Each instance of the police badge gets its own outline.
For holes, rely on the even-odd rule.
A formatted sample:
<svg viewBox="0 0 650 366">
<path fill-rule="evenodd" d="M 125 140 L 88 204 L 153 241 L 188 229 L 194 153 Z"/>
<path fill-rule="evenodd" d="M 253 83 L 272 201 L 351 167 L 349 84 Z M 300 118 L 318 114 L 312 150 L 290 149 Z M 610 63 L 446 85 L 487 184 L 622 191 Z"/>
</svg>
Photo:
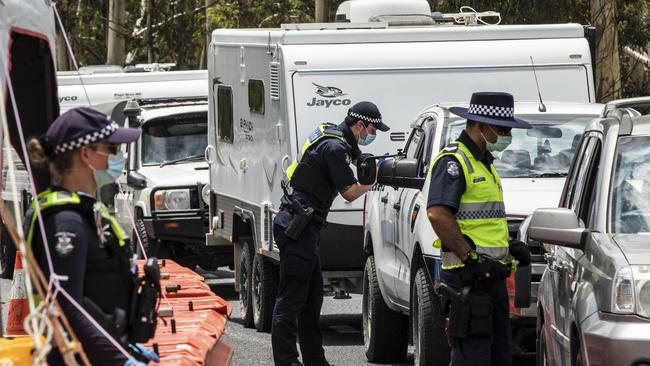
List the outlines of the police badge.
<svg viewBox="0 0 650 366">
<path fill-rule="evenodd" d="M 57 239 L 57 243 L 55 247 L 56 252 L 62 257 L 67 257 L 74 250 L 74 246 L 72 243 L 72 239 L 76 237 L 76 234 L 68 232 L 58 232 L 54 235 Z"/>
<path fill-rule="evenodd" d="M 459 175 L 460 171 L 460 169 L 457 162 L 455 161 L 449 161 L 447 164 L 447 168 L 446 172 L 452 179 L 456 179 Z"/>
</svg>

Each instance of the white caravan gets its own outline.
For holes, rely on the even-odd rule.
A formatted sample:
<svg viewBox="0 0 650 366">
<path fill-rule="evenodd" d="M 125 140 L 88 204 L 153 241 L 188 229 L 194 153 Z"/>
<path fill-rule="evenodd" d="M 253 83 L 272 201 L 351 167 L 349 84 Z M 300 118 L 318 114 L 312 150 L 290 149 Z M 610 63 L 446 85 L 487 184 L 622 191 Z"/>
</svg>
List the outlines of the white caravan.
<svg viewBox="0 0 650 366">
<path fill-rule="evenodd" d="M 75 107 L 95 105 L 122 100 L 179 97 L 190 97 L 207 96 L 207 70 L 177 71 L 133 72 L 93 72 L 93 69 L 83 69 L 78 72 L 74 71 L 63 71 L 57 73 L 58 95 L 60 106 L 62 112 Z"/>
<path fill-rule="evenodd" d="M 236 288 L 240 293 L 244 321 L 254 321 L 259 330 L 267 328 L 273 306 L 275 267 L 267 262 L 278 257 L 271 235 L 272 216 L 277 211 L 282 193 L 280 182 L 289 163 L 296 157 L 303 141 L 322 122 L 340 123 L 351 105 L 364 99 L 378 104 L 384 120 L 392 129 L 379 137 L 365 152 L 381 154 L 403 147 L 413 114 L 434 102 L 468 100 L 472 92 L 498 90 L 512 93 L 520 101 L 535 101 L 539 97 L 530 59 L 534 61 L 541 93 L 559 102 L 589 103 L 595 101 L 590 48 L 583 26 L 576 24 L 534 25 L 390 27 L 383 23 L 333 23 L 325 24 L 284 25 L 281 29 L 220 29 L 213 32 L 209 52 L 209 146 L 206 154 L 210 163 L 211 209 L 211 227 L 206 239 L 209 243 L 225 240 L 235 243 Z M 321 255 L 326 285 L 338 295 L 360 291 L 364 262 L 362 219 L 363 199 L 349 204 L 339 197 L 334 203 L 321 239 Z"/>
</svg>

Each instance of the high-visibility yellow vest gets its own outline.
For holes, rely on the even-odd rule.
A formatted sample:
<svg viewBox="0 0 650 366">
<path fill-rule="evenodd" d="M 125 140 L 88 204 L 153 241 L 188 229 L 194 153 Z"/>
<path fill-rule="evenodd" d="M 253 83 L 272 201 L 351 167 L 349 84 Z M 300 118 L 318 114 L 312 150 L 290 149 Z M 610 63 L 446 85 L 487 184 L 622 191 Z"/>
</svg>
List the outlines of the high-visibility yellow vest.
<svg viewBox="0 0 650 366">
<path fill-rule="evenodd" d="M 79 205 L 81 201 L 80 197 L 75 192 L 61 191 L 53 191 L 49 189 L 40 193 L 37 198 L 39 205 L 40 211 L 43 212 L 49 208 L 66 205 Z M 108 222 L 121 248 L 125 245 L 125 235 L 123 230 L 115 218 L 109 213 L 107 208 L 98 200 L 95 204 L 95 208 L 100 213 L 101 217 Z M 33 234 L 37 218 L 37 212 L 36 204 L 32 202 L 31 209 L 31 217 L 29 217 L 29 226 L 27 232 L 27 237 L 26 244 L 30 247 L 33 238 Z"/>
<path fill-rule="evenodd" d="M 307 140 L 303 145 L 301 149 L 301 153 L 299 157 L 294 159 L 291 165 L 287 169 L 286 174 L 288 179 L 291 180 L 298 166 L 300 161 L 305 154 L 309 150 L 319 142 L 324 139 L 331 138 L 335 138 L 340 140 L 346 143 L 346 140 L 342 132 L 335 129 L 330 129 L 336 125 L 329 123 L 323 123 L 309 136 Z"/>
<path fill-rule="evenodd" d="M 499 261 L 505 264 L 509 264 L 509 235 L 500 177 L 492 164 L 489 170 L 483 162 L 476 160 L 474 156 L 463 143 L 456 141 L 446 147 L 436 158 L 431 167 L 441 158 L 447 156 L 455 156 L 463 170 L 466 186 L 465 191 L 461 197 L 459 208 L 455 216 L 462 234 L 467 236 L 476 244 L 476 253 Z M 449 269 L 464 267 L 463 262 L 451 251 L 441 251 L 442 269 Z M 438 238 L 434 243 L 434 247 L 441 248 L 441 242 Z"/>
</svg>

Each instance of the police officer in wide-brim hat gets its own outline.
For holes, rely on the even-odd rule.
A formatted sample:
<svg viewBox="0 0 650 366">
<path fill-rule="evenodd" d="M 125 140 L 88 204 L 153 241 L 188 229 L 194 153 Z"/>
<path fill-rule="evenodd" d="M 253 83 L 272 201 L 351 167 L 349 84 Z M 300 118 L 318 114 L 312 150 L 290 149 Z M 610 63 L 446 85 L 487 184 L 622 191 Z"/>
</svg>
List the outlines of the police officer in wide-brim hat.
<svg viewBox="0 0 650 366">
<path fill-rule="evenodd" d="M 469 289 L 469 295 L 461 298 L 443 296 L 443 305 L 449 317 L 449 323 L 446 331 L 451 347 L 451 365 L 511 365 L 511 339 L 507 290 L 505 282 L 513 266 L 513 258 L 521 265 L 529 265 L 530 254 L 526 245 L 520 242 L 509 240 L 509 236 L 500 178 L 493 164 L 495 157 L 491 154 L 502 151 L 512 142 L 511 128 L 530 129 L 531 125 L 525 121 L 515 117 L 513 96 L 507 93 L 481 92 L 472 94 L 469 108 L 453 107 L 450 112 L 467 119 L 466 128 L 457 139 L 442 150 L 432 164 L 427 213 L 432 226 L 438 237 L 433 246 L 441 247 L 442 275 L 443 288 L 449 288 L 462 293 L 461 288 Z M 440 356 L 422 354 L 423 358 Z"/>
<path fill-rule="evenodd" d="M 139 344 L 127 344 L 129 325 L 128 319 L 132 307 L 137 276 L 131 250 L 127 244 L 124 231 L 102 203 L 94 199 L 98 188 L 112 182 L 123 173 L 124 157 L 119 150 L 119 144 L 136 141 L 141 133 L 139 129 L 122 128 L 104 114 L 90 108 L 82 107 L 70 110 L 58 117 L 50 126 L 46 134 L 29 142 L 29 154 L 33 164 L 48 164 L 53 184 L 38 196 L 38 208 L 43 221 L 45 241 L 38 226 L 35 203 L 26 215 L 27 246 L 31 248 L 37 261 L 47 277 L 51 276 L 49 258 L 56 274 L 66 279 L 60 283 L 62 288 L 117 340 L 143 361 L 158 360 L 156 354 Z M 146 364 L 125 356 L 66 298 L 59 293 L 57 300 L 90 361 L 94 365 L 142 365 Z M 56 347 L 48 356 L 48 365 L 64 365 L 61 355 Z M 50 256 L 46 254 L 46 243 Z"/>
<path fill-rule="evenodd" d="M 296 159 L 287 170 L 287 177 L 293 192 L 286 191 L 282 198 L 280 210 L 274 219 L 273 234 L 280 251 L 280 276 L 272 321 L 272 343 L 275 366 L 329 366 L 325 357 L 319 325 L 319 320 L 323 297 L 323 279 L 321 270 L 319 242 L 321 229 L 326 223 L 327 215 L 335 197 L 339 194 L 348 201 L 353 201 L 367 192 L 374 182 L 359 182 L 349 164 L 362 158 L 358 145 L 369 145 L 374 139 L 378 131 L 388 131 L 388 127 L 384 122 L 377 106 L 373 102 L 364 101 L 354 105 L 349 109 L 344 122 L 338 125 L 326 123 L 320 125 L 309 137 L 301 149 L 302 156 Z M 300 230 L 294 230 L 302 211 L 314 210 L 308 221 Z M 299 356 L 296 346 L 296 334 L 300 345 L 303 363 L 298 360 Z"/>
</svg>

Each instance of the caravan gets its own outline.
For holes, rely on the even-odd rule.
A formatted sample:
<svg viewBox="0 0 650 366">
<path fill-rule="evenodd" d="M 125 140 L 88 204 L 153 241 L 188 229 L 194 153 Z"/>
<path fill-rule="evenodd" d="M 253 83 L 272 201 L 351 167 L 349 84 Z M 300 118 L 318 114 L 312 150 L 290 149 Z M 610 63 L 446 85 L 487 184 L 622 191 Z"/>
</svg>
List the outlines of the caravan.
<svg viewBox="0 0 650 366">
<path fill-rule="evenodd" d="M 579 24 L 469 26 L 436 24 L 414 27 L 390 25 L 385 22 L 284 25 L 281 29 L 222 29 L 214 31 L 209 49 L 209 121 L 207 158 L 210 164 L 210 231 L 206 237 L 206 243 L 230 242 L 235 246 L 236 289 L 240 292 L 243 320 L 259 329 L 268 329 L 273 304 L 278 255 L 271 233 L 272 217 L 277 212 L 282 192 L 280 183 L 290 162 L 296 157 L 303 142 L 319 124 L 324 122 L 341 123 L 350 105 L 363 100 L 370 100 L 379 106 L 384 120 L 392 128 L 389 134 L 380 136 L 365 153 L 382 154 L 403 147 L 413 114 L 434 102 L 465 100 L 475 91 L 499 90 L 511 93 L 520 101 L 538 101 L 538 91 L 558 102 L 590 103 L 595 101 L 591 52 L 586 29 Z M 360 293 L 364 261 L 362 219 L 363 201 L 349 203 L 338 197 L 332 207 L 320 244 L 326 289 L 341 298 L 348 293 Z M 532 64 L 533 59 L 539 82 L 537 89 Z"/>
</svg>

